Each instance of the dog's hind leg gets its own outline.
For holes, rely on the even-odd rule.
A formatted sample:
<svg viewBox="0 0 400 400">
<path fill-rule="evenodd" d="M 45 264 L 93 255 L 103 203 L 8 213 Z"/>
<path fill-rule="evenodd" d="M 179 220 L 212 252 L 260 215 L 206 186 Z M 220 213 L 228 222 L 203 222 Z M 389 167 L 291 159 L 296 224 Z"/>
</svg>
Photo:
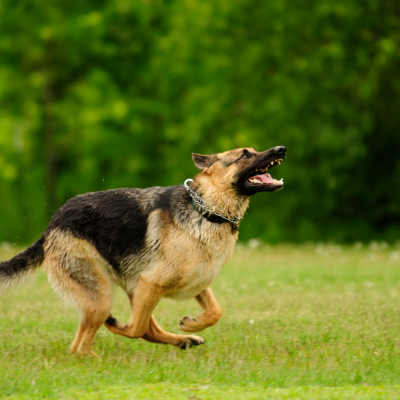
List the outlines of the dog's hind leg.
<svg viewBox="0 0 400 400">
<path fill-rule="evenodd" d="M 112 285 L 110 281 L 106 279 L 102 279 L 93 272 L 96 267 L 88 260 L 71 260 L 70 258 L 69 263 L 81 263 L 85 265 L 86 271 L 86 278 L 90 277 L 90 285 L 88 281 L 73 275 L 69 275 L 63 271 L 59 271 L 56 275 L 53 270 L 48 272 L 49 280 L 58 293 L 69 303 L 73 304 L 80 311 L 80 322 L 78 330 L 74 340 L 71 346 L 71 353 L 75 353 L 81 355 L 89 353 L 95 354 L 92 350 L 93 341 L 97 331 L 102 325 L 110 312 L 112 299 Z"/>
<path fill-rule="evenodd" d="M 71 346 L 71 353 L 83 354 L 92 353 L 92 345 L 96 332 L 110 313 L 112 298 L 112 285 L 111 280 L 106 270 L 106 265 L 89 243 L 64 233 L 54 232 L 47 249 L 47 254 L 45 265 L 48 274 L 48 278 L 54 289 L 66 302 L 76 307 L 80 312 L 80 325 L 74 341 Z"/>
<path fill-rule="evenodd" d="M 74 278 L 62 273 L 54 274 L 49 273 L 49 280 L 58 293 L 69 303 L 72 303 L 80 312 L 80 322 L 78 330 L 74 340 L 71 346 L 71 353 L 76 353 L 81 355 L 89 353 L 93 354 L 92 347 L 94 338 L 97 331 L 102 325 L 110 312 L 112 299 L 112 289 L 111 282 L 103 281 L 98 281 L 96 289 L 92 287 L 90 289 L 80 282 L 77 282 Z"/>
<path fill-rule="evenodd" d="M 222 314 L 221 309 L 217 301 L 210 288 L 208 287 L 195 297 L 196 300 L 199 304 L 205 311 L 200 315 L 195 318 L 188 316 L 184 317 L 180 322 L 179 329 L 186 332 L 198 332 L 203 330 L 210 326 L 215 325 L 220 318 Z"/>
<path fill-rule="evenodd" d="M 156 343 L 169 344 L 185 349 L 190 347 L 199 345 L 204 344 L 204 340 L 201 337 L 193 335 L 182 335 L 170 333 L 163 330 L 157 323 L 154 316 L 151 316 L 150 322 L 147 330 L 145 334 L 142 338 L 150 342 Z"/>
<path fill-rule="evenodd" d="M 81 311 L 81 318 L 79 328 L 74 341 L 71 347 L 71 352 L 79 355 L 88 354 L 96 355 L 92 349 L 94 339 L 97 332 L 104 322 L 104 321 L 109 313 L 109 309 L 105 310 L 98 309 L 96 310 L 91 309 L 86 309 Z"/>
</svg>

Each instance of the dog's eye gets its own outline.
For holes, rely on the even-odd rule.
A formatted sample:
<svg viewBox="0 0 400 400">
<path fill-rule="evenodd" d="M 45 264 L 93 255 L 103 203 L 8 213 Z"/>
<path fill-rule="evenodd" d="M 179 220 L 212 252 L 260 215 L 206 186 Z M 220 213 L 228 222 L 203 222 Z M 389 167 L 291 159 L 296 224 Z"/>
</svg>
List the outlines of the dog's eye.
<svg viewBox="0 0 400 400">
<path fill-rule="evenodd" d="M 247 159 L 252 157 L 252 154 L 248 152 L 246 152 L 239 158 L 243 159 Z"/>
</svg>

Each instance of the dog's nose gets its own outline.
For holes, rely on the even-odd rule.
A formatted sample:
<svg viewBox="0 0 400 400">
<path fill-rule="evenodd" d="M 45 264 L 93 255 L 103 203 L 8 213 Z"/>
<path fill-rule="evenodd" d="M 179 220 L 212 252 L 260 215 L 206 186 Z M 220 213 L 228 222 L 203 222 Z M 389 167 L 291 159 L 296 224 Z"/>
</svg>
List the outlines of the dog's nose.
<svg viewBox="0 0 400 400">
<path fill-rule="evenodd" d="M 279 155 L 284 155 L 286 152 L 286 147 L 284 146 L 276 146 L 275 148 L 274 146 L 274 151 Z"/>
</svg>

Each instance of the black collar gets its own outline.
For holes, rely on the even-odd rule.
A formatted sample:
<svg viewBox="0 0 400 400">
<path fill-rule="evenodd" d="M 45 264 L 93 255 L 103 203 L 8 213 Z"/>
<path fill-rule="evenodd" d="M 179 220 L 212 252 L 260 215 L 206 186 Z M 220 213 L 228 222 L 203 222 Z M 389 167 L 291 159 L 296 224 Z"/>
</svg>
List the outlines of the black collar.
<svg viewBox="0 0 400 400">
<path fill-rule="evenodd" d="M 194 209 L 204 218 L 210 222 L 215 223 L 221 224 L 224 223 L 228 223 L 231 225 L 232 229 L 232 233 L 237 232 L 239 227 L 238 226 L 223 218 L 217 215 L 209 213 L 203 209 L 202 209 L 195 203 L 193 199 L 191 199 L 191 203 Z"/>
</svg>

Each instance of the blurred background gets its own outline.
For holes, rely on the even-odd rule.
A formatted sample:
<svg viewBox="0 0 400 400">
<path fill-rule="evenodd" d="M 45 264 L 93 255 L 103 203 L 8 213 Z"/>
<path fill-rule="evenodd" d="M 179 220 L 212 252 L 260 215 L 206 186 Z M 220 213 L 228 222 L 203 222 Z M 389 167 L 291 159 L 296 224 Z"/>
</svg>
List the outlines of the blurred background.
<svg viewBox="0 0 400 400">
<path fill-rule="evenodd" d="M 142 187 L 180 184 L 197 173 L 191 159 L 191 152 L 209 154 L 243 146 L 255 147 L 259 151 L 283 144 L 289 149 L 286 161 L 272 172 L 273 177 L 285 180 L 285 189 L 277 193 L 256 195 L 241 227 L 240 240 L 258 238 L 270 243 L 318 241 L 348 242 L 377 240 L 394 241 L 400 238 L 400 2 L 396 0 L 234 0 L 153 0 L 81 0 L 77 2 L 62 0 L 0 0 L 0 241 L 27 244 L 42 233 L 55 210 L 69 198 L 81 193 L 120 187 Z"/>
</svg>

